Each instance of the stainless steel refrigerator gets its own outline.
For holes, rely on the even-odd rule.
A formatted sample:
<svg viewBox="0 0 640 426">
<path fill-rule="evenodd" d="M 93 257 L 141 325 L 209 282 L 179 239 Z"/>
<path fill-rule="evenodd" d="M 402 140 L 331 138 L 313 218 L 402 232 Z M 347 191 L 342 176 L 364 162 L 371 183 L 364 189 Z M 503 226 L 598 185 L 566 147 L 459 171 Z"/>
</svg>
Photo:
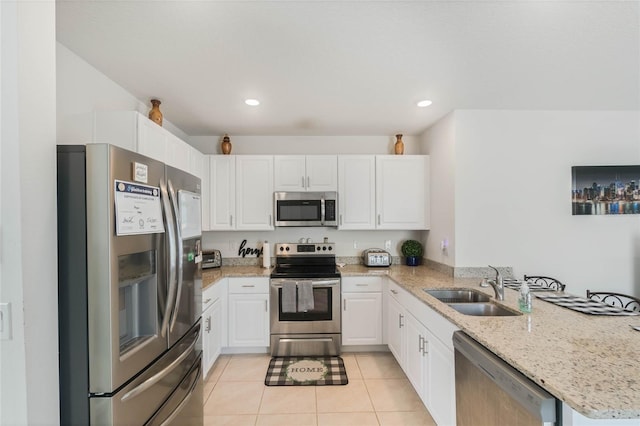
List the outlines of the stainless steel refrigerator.
<svg viewBox="0 0 640 426">
<path fill-rule="evenodd" d="M 60 424 L 68 425 L 203 425 L 200 321 L 201 317 L 201 256 L 200 179 L 147 157 L 107 144 L 57 146 L 59 356 L 60 370 Z"/>
</svg>

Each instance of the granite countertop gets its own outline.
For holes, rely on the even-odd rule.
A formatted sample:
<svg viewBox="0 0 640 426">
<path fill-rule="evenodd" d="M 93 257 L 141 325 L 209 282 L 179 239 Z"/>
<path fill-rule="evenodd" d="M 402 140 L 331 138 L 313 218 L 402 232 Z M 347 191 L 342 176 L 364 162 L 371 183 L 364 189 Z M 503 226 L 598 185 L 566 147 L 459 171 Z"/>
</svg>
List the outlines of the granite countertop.
<svg viewBox="0 0 640 426">
<path fill-rule="evenodd" d="M 590 418 L 609 419 L 640 418 L 640 333 L 631 329 L 628 324 L 640 325 L 640 317 L 611 317 L 583 314 L 534 298 L 532 313 L 520 316 L 500 317 L 478 317 L 463 315 L 424 292 L 422 288 L 453 287 L 472 287 L 493 296 L 493 288 L 479 288 L 479 278 L 455 278 L 425 267 L 411 267 L 396 265 L 389 268 L 368 268 L 361 265 L 346 265 L 341 270 L 342 276 L 385 275 L 391 279 L 525 375 L 578 412 Z M 225 276 L 269 276 L 271 270 L 253 266 L 234 266 L 203 272 L 203 288 Z M 506 288 L 504 302 L 497 302 L 517 310 L 517 291 Z"/>
</svg>

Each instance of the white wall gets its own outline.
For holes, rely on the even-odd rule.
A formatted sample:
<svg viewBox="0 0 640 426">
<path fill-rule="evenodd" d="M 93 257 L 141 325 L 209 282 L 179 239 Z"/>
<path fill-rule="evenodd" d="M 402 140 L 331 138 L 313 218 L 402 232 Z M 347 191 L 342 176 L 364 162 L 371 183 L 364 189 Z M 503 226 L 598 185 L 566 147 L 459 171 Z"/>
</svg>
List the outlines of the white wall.
<svg viewBox="0 0 640 426">
<path fill-rule="evenodd" d="M 60 43 L 56 43 L 57 51 L 56 59 L 57 71 L 57 132 L 59 143 L 76 143 L 78 116 L 98 110 L 129 111 L 137 111 L 146 116 L 151 108 L 150 102 L 145 103 L 137 99 L 123 88 Z M 188 136 L 165 116 L 163 120 L 163 127 L 180 138 L 188 142 Z"/>
<path fill-rule="evenodd" d="M 422 153 L 430 155 L 430 192 L 431 229 L 427 233 L 425 245 L 425 258 L 450 266 L 455 266 L 456 262 L 455 205 L 455 191 L 456 187 L 455 176 L 456 166 L 455 111 L 440 120 L 424 132 L 421 138 Z M 440 244 L 444 241 L 447 247 L 443 250 Z"/>
<path fill-rule="evenodd" d="M 248 244 L 244 247 L 262 248 L 262 242 L 266 240 L 271 244 L 271 253 L 274 257 L 274 244 L 280 242 L 298 242 L 300 238 L 311 238 L 312 242 L 321 242 L 325 236 L 332 242 L 336 244 L 336 255 L 341 256 L 360 256 L 363 250 L 369 248 L 384 248 L 385 241 L 391 240 L 391 247 L 388 251 L 394 256 L 400 256 L 400 246 L 405 239 L 420 239 L 420 231 L 342 231 L 332 228 L 321 228 L 295 227 L 291 228 L 278 228 L 273 231 L 252 232 L 232 231 L 203 232 L 203 249 L 219 249 L 224 258 L 242 257 L 237 253 L 241 242 L 246 239 Z"/>
<path fill-rule="evenodd" d="M 2 106 L 0 113 L 2 144 L 1 192 L 2 244 L 2 281 L 0 301 L 12 303 L 12 340 L 1 340 L 1 365 L 0 425 L 50 425 L 58 422 L 57 296 L 55 147 L 56 141 L 55 22 L 55 2 L 51 0 L 38 1 L 0 2 L 1 28 L 1 92 Z"/>
<path fill-rule="evenodd" d="M 571 211 L 571 165 L 617 165 L 640 164 L 640 115 L 638 111 L 622 112 L 595 111 L 591 112 L 564 111 L 455 111 L 455 211 L 455 265 L 463 267 L 481 267 L 489 264 L 512 266 L 517 277 L 526 274 L 545 274 L 561 279 L 572 294 L 584 295 L 586 289 L 608 289 L 640 296 L 640 215 L 602 216 L 572 216 Z"/>
</svg>

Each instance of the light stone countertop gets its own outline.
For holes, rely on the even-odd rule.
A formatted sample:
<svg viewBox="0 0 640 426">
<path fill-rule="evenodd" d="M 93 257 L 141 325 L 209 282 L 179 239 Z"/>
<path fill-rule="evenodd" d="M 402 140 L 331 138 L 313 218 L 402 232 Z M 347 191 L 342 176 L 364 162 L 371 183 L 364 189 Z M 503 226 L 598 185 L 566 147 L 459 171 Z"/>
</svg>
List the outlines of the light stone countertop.
<svg viewBox="0 0 640 426">
<path fill-rule="evenodd" d="M 424 292 L 422 288 L 453 287 L 472 287 L 493 296 L 493 288 L 479 288 L 479 278 L 455 278 L 422 266 L 414 267 L 395 265 L 389 268 L 368 268 L 361 265 L 347 265 L 341 269 L 342 276 L 385 275 L 419 299 L 536 383 L 583 415 L 597 419 L 640 419 L 640 333 L 631 329 L 628 324 L 640 325 L 640 317 L 612 317 L 583 314 L 534 298 L 532 314 L 504 317 L 478 317 L 463 315 Z M 271 270 L 253 266 L 232 266 L 203 272 L 203 288 L 224 277 L 251 276 L 269 276 Z M 517 310 L 517 291 L 505 288 L 505 301 L 500 303 Z"/>
</svg>

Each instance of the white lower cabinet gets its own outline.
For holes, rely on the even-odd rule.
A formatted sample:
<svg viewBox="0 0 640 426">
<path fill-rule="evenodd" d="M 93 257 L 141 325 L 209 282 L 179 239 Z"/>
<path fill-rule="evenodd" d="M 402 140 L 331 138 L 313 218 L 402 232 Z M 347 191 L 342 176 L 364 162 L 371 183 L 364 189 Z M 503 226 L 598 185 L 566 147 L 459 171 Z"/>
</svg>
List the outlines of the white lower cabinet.
<svg viewBox="0 0 640 426">
<path fill-rule="evenodd" d="M 404 305 L 410 296 L 407 292 L 389 280 L 386 291 L 386 341 L 390 350 L 402 368 L 405 369 L 406 351 L 406 309 Z"/>
<path fill-rule="evenodd" d="M 425 387 L 425 374 L 426 368 L 424 345 L 426 332 L 426 328 L 411 314 L 407 313 L 405 319 L 405 364 L 404 369 L 408 379 L 412 384 L 417 393 L 422 397 Z"/>
<path fill-rule="evenodd" d="M 454 352 L 443 344 L 439 339 L 434 336 L 427 330 L 425 338 L 425 367 L 423 371 L 424 383 L 425 384 L 422 396 L 423 401 L 438 425 L 455 425 L 456 421 L 455 413 L 456 409 L 455 400 L 455 373 Z"/>
<path fill-rule="evenodd" d="M 387 299 L 387 341 L 389 348 L 402 368 L 431 415 L 438 425 L 455 425 L 455 384 L 454 355 L 452 343 L 452 335 L 457 328 L 443 317 L 394 283 L 389 281 Z"/>
<path fill-rule="evenodd" d="M 228 331 L 229 347 L 266 347 L 270 345 L 269 317 L 269 281 L 268 277 L 262 278 L 252 277 L 250 278 L 229 278 L 228 287 L 228 321 L 229 327 Z"/>
<path fill-rule="evenodd" d="M 226 325 L 227 323 L 225 313 L 227 298 L 227 279 L 223 280 L 209 287 L 203 291 L 202 335 L 203 355 L 202 359 L 203 369 L 203 377 L 206 377 L 209 371 L 217 359 L 221 352 L 222 347 L 226 345 Z"/>
<path fill-rule="evenodd" d="M 342 281 L 342 345 L 375 345 L 383 343 L 382 322 L 382 277 L 344 277 Z"/>
</svg>

